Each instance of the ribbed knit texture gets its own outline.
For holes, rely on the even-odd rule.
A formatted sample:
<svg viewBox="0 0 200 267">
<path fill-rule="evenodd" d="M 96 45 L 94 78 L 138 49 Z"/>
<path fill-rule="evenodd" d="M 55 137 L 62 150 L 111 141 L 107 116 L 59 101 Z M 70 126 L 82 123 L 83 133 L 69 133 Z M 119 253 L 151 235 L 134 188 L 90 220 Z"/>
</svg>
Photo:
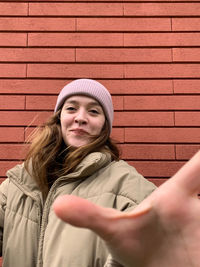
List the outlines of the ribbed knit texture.
<svg viewBox="0 0 200 267">
<path fill-rule="evenodd" d="M 109 125 L 110 132 L 111 132 L 113 120 L 113 108 L 112 99 L 110 94 L 108 90 L 100 83 L 94 80 L 88 79 L 77 79 L 68 84 L 63 88 L 58 96 L 56 105 L 54 111 L 55 112 L 59 110 L 67 98 L 73 95 L 85 95 L 91 97 L 95 99 L 99 102 L 103 109 L 106 117 L 108 121 Z"/>
</svg>

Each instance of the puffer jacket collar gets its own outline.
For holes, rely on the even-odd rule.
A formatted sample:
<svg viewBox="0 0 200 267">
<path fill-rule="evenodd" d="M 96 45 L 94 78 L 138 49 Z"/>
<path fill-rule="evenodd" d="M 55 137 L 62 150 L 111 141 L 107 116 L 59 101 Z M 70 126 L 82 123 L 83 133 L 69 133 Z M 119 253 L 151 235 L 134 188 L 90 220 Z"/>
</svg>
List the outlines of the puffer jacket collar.
<svg viewBox="0 0 200 267">
<path fill-rule="evenodd" d="M 91 175 L 95 172 L 107 165 L 111 162 L 111 158 L 110 154 L 106 153 L 97 152 L 93 152 L 85 157 L 80 164 L 76 167 L 75 171 L 67 175 L 61 177 L 57 179 L 55 183 L 57 184 L 62 181 L 65 180 L 83 179 Z M 24 166 L 24 163 L 20 164 L 22 165 L 17 165 L 13 168 L 7 171 L 7 175 L 9 179 L 15 183 L 25 194 L 29 195 L 35 199 L 39 196 L 37 195 L 41 193 L 40 192 L 37 185 L 26 170 Z"/>
<path fill-rule="evenodd" d="M 78 177 L 83 178 L 91 175 L 95 172 L 102 168 L 111 162 L 111 158 L 110 154 L 106 153 L 97 152 L 93 152 L 85 157 L 82 161 L 76 168 L 74 172 L 66 176 L 70 178 L 74 178 Z M 64 177 L 66 177 L 65 175 Z"/>
</svg>

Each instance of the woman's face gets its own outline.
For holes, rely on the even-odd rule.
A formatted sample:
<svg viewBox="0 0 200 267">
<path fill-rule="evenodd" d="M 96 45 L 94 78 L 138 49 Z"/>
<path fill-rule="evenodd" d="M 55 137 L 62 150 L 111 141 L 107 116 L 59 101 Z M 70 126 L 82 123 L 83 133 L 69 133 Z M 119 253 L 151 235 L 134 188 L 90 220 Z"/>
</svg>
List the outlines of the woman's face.
<svg viewBox="0 0 200 267">
<path fill-rule="evenodd" d="M 61 125 L 62 136 L 66 145 L 71 146 L 77 148 L 81 146 L 85 145 L 89 143 L 93 140 L 94 136 L 98 136 L 100 134 L 105 122 L 105 117 L 104 112 L 102 108 L 98 102 L 94 99 L 90 97 L 79 95 L 75 96 L 72 96 L 66 99 L 62 108 L 60 117 Z"/>
</svg>

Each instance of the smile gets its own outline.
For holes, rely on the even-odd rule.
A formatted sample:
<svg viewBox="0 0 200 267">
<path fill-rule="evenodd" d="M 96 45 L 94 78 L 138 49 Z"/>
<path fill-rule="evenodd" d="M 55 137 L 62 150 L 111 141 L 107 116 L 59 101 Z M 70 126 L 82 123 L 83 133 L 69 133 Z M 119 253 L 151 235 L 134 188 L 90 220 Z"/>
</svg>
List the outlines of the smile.
<svg viewBox="0 0 200 267">
<path fill-rule="evenodd" d="M 79 135 L 88 135 L 88 132 L 82 129 L 74 129 L 72 130 L 71 130 L 74 134 Z"/>
</svg>

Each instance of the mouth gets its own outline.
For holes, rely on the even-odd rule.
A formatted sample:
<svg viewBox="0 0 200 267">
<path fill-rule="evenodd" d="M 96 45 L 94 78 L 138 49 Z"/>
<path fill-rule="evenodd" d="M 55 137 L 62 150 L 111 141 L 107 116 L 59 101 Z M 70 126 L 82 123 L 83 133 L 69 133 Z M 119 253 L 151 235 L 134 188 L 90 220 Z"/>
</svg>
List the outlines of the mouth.
<svg viewBox="0 0 200 267">
<path fill-rule="evenodd" d="M 70 131 L 77 135 L 86 135 L 90 134 L 86 131 L 82 129 L 76 128 L 78 129 L 73 129 Z"/>
</svg>

